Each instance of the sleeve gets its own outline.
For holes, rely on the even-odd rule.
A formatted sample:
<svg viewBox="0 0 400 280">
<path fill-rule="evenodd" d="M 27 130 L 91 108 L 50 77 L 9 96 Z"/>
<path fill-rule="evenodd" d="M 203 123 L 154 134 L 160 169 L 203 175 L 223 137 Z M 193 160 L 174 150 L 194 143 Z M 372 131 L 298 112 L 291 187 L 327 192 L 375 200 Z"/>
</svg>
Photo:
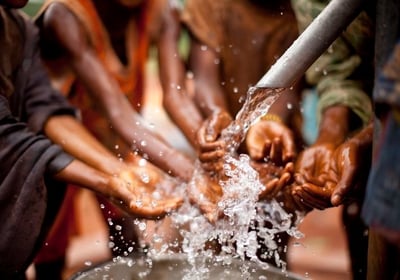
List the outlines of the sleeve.
<svg viewBox="0 0 400 280">
<path fill-rule="evenodd" d="M 342 34 L 329 48 L 309 69 L 306 73 L 306 80 L 311 86 L 315 87 L 319 96 L 318 111 L 318 117 L 328 107 L 339 104 L 349 107 L 361 120 L 366 125 L 372 117 L 372 105 L 371 98 L 372 94 L 373 68 L 373 47 L 374 45 L 373 24 L 367 13 L 362 12 Z M 323 0 L 292 0 L 293 6 L 298 22 L 300 30 L 304 30 L 319 13 L 325 8 L 329 1 Z"/>
<path fill-rule="evenodd" d="M 61 183 L 50 187 L 47 183 L 51 178 L 48 173 L 64 168 L 72 159 L 62 151 L 60 147 L 53 144 L 42 135 L 34 135 L 27 127 L 25 123 L 18 122 L 12 115 L 9 109 L 8 100 L 0 94 L 0 159 L 2 163 L 0 171 L 0 221 L 0 256 L 8 256 L 0 261 L 0 274 L 8 279 L 12 279 L 15 273 L 23 273 L 31 261 L 35 252 L 45 235 L 45 229 L 50 223 L 49 217 L 56 213 L 62 199 L 65 189 L 65 185 Z"/>
<path fill-rule="evenodd" d="M 38 32 L 36 27 L 28 20 L 26 21 L 27 31 L 27 40 L 25 52 L 25 58 L 22 64 L 22 68 L 19 74 L 19 81 L 24 84 L 24 107 L 22 111 L 26 114 L 24 118 L 26 118 L 29 127 L 35 132 L 41 132 L 47 119 L 51 116 L 56 115 L 63 115 L 67 114 L 75 116 L 77 115 L 77 111 L 67 100 L 62 94 L 52 87 L 46 70 L 41 60 L 39 47 L 38 44 Z"/>
</svg>

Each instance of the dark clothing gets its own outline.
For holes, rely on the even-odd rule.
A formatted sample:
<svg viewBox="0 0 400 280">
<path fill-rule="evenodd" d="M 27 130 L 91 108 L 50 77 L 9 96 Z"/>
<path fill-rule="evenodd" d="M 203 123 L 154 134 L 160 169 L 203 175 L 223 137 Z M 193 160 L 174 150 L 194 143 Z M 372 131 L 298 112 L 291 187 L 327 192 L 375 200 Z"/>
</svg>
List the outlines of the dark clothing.
<svg viewBox="0 0 400 280">
<path fill-rule="evenodd" d="M 362 217 L 371 228 L 370 230 L 368 262 L 368 279 L 400 279 L 400 251 L 398 247 L 390 243 L 374 229 L 378 227 L 384 228 L 399 232 L 400 228 L 400 170 L 399 166 L 400 156 L 400 119 L 399 115 L 400 101 L 400 2 L 396 0 L 378 0 L 376 8 L 376 39 L 375 48 L 376 52 L 375 59 L 375 83 L 373 96 L 376 109 L 377 118 L 374 124 L 374 156 L 370 174 L 368 180 L 365 199 L 362 211 Z"/>
<path fill-rule="evenodd" d="M 64 153 L 60 147 L 51 143 L 42 133 L 45 122 L 53 115 L 62 114 L 75 115 L 75 111 L 60 94 L 52 89 L 45 71 L 42 66 L 37 46 L 37 32 L 33 25 L 18 12 L 0 7 L 0 158 L 1 164 L 0 179 L 0 274 L 2 279 L 10 279 L 23 278 L 26 269 L 33 259 L 35 253 L 40 246 L 62 201 L 65 189 L 64 184 L 51 180 L 51 175 L 66 167 L 73 160 L 70 156 Z"/>
</svg>

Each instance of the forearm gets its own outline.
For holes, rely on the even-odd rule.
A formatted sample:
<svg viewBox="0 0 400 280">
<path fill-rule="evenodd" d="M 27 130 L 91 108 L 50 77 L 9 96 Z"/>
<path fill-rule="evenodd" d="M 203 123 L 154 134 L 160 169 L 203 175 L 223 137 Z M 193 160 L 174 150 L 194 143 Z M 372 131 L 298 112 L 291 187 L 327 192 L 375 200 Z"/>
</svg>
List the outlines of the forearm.
<svg viewBox="0 0 400 280">
<path fill-rule="evenodd" d="M 216 52 L 211 48 L 203 49 L 203 45 L 197 39 L 192 37 L 189 63 L 194 75 L 195 96 L 195 100 L 201 110 L 203 115 L 207 117 L 218 111 L 224 111 L 229 112 L 226 102 L 225 94 L 221 86 L 221 82 L 219 66 L 214 62 L 219 59 L 219 58 Z"/>
<path fill-rule="evenodd" d="M 349 126 L 349 120 L 351 115 L 351 111 L 348 107 L 344 106 L 332 106 L 324 110 L 319 126 L 319 132 L 317 137 L 316 144 L 327 143 L 331 143 L 335 146 L 339 145 L 345 140 L 348 135 L 350 131 Z"/>
<path fill-rule="evenodd" d="M 89 133 L 82 124 L 72 117 L 70 116 L 53 116 L 46 122 L 44 131 L 47 136 L 55 143 L 60 145 L 66 152 L 90 166 L 108 174 L 118 174 L 121 169 L 119 160 Z"/>
<path fill-rule="evenodd" d="M 166 111 L 171 119 L 178 127 L 183 133 L 193 146 L 196 147 L 197 143 L 196 135 L 198 130 L 203 122 L 203 118 L 199 110 L 195 105 L 193 100 L 185 93 L 180 92 L 176 90 L 171 89 L 171 90 L 164 91 L 163 105 Z"/>
<path fill-rule="evenodd" d="M 72 162 L 54 176 L 55 179 L 66 182 L 78 185 L 92 190 L 107 196 L 109 193 L 107 189 L 109 182 L 109 176 L 93 168 L 78 160 L 73 160 Z"/>
</svg>

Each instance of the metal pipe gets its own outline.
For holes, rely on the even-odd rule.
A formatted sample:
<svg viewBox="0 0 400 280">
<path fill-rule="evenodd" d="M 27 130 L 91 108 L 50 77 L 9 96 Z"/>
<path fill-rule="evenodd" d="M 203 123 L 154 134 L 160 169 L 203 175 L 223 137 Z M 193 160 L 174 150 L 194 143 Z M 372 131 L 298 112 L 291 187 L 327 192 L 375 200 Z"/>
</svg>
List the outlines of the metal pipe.
<svg viewBox="0 0 400 280">
<path fill-rule="evenodd" d="M 255 86 L 261 88 L 287 88 L 293 85 L 306 71 L 314 62 L 334 41 L 341 33 L 357 16 L 360 12 L 364 0 L 332 0 L 305 30 L 300 35 L 286 51 L 268 71 Z"/>
</svg>

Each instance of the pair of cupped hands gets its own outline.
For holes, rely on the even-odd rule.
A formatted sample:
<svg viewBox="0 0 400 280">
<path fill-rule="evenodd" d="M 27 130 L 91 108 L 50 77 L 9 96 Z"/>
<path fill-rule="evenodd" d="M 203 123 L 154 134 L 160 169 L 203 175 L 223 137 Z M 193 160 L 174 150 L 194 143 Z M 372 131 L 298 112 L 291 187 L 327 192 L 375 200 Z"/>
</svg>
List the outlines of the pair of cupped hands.
<svg viewBox="0 0 400 280">
<path fill-rule="evenodd" d="M 298 152 L 299 148 L 292 130 L 281 122 L 272 120 L 260 120 L 248 130 L 244 143 L 253 168 L 258 171 L 260 180 L 265 187 L 259 194 L 259 200 L 276 199 L 282 203 L 287 211 L 293 212 L 297 211 L 308 212 L 315 208 L 320 210 L 339 205 L 360 197 L 367 177 L 370 165 L 370 155 L 372 148 L 372 139 L 364 139 L 371 136 L 372 124 L 366 127 L 359 133 L 342 141 L 336 141 L 332 139 L 317 139 L 315 143 Z M 212 173 L 223 173 L 223 159 L 228 143 L 219 139 L 220 132 L 233 121 L 227 112 L 219 112 L 209 118 L 198 132 L 198 139 L 200 152 L 199 157 L 203 165 L 203 169 Z M 208 200 L 199 205 L 211 222 L 221 216 L 216 205 L 222 196 L 222 191 L 217 185 L 201 191 Z M 223 174 L 217 178 L 224 180 Z"/>
</svg>

